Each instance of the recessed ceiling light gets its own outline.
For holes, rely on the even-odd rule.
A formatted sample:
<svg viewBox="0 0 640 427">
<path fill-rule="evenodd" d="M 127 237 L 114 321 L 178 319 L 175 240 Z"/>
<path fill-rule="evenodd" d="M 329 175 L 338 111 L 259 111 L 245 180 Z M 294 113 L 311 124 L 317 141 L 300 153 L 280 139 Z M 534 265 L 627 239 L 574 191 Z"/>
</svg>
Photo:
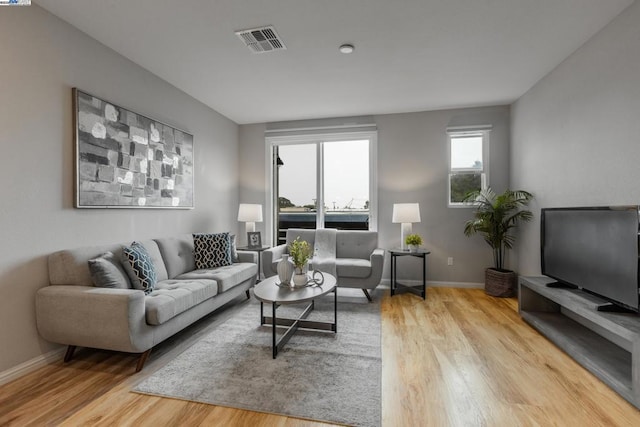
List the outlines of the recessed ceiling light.
<svg viewBox="0 0 640 427">
<path fill-rule="evenodd" d="M 350 44 L 344 44 L 339 47 L 339 51 L 344 54 L 349 54 L 353 52 L 354 50 L 354 46 Z"/>
</svg>

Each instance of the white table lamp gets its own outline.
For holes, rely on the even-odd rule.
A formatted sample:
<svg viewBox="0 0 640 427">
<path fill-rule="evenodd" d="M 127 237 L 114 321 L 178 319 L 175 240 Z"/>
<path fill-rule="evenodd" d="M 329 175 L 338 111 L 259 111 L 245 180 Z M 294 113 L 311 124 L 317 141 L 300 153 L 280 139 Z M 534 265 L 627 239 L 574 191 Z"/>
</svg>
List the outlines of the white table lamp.
<svg viewBox="0 0 640 427">
<path fill-rule="evenodd" d="M 255 222 L 263 222 L 262 208 L 262 204 L 240 204 L 238 214 L 238 221 L 246 223 L 246 232 L 255 232 Z"/>
<path fill-rule="evenodd" d="M 412 233 L 412 223 L 421 221 L 420 215 L 419 204 L 417 203 L 399 203 L 393 205 L 392 223 L 401 223 L 401 249 L 406 251 L 407 247 L 405 240 L 406 236 Z"/>
</svg>

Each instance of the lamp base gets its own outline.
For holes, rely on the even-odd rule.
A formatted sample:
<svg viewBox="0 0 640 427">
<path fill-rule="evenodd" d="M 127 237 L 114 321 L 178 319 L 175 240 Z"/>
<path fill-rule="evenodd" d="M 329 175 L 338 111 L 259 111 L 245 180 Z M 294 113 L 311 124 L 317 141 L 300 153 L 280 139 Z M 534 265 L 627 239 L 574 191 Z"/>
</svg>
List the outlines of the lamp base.
<svg viewBox="0 0 640 427">
<path fill-rule="evenodd" d="M 247 245 L 251 244 L 250 243 L 248 239 L 248 233 L 252 233 L 255 232 L 255 222 L 246 222 L 245 226 L 245 230 L 246 230 L 245 236 L 247 236 Z"/>
<path fill-rule="evenodd" d="M 408 248 L 407 244 L 406 244 L 405 240 L 408 235 L 412 234 L 412 223 L 402 223 L 401 226 L 401 246 L 400 246 L 402 250 L 407 250 Z"/>
</svg>

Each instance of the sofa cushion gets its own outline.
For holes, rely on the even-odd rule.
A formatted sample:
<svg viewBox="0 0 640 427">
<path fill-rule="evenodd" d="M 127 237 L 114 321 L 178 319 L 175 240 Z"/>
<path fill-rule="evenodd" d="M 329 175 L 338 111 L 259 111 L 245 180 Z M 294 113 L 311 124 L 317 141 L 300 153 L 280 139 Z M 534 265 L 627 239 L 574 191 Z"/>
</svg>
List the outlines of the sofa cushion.
<svg viewBox="0 0 640 427">
<path fill-rule="evenodd" d="M 351 278 L 368 278 L 371 274 L 371 264 L 370 260 L 355 258 L 336 258 L 336 268 L 338 277 Z"/>
<path fill-rule="evenodd" d="M 153 290 L 157 280 L 156 268 L 154 262 L 145 247 L 141 244 L 137 242 L 133 242 L 130 246 L 123 248 L 122 257 L 122 264 L 129 277 L 134 288 L 141 290 L 148 294 Z"/>
<path fill-rule="evenodd" d="M 193 280 L 208 279 L 215 280 L 218 284 L 218 292 L 221 293 L 226 291 L 257 275 L 257 265 L 252 263 L 237 263 L 230 266 L 223 266 L 212 269 L 200 269 L 180 275 L 175 279 L 186 280 Z"/>
<path fill-rule="evenodd" d="M 194 246 L 194 242 L 192 234 L 186 234 L 175 237 L 171 237 L 155 239 L 165 264 L 167 271 L 168 278 L 172 279 L 181 274 L 195 269 Z"/>
<path fill-rule="evenodd" d="M 155 288 L 152 292 L 145 296 L 145 315 L 147 324 L 154 325 L 159 325 L 184 312 L 198 304 L 218 294 L 218 287 L 215 281 L 211 280 L 166 280 L 156 284 Z"/>
<path fill-rule="evenodd" d="M 89 268 L 94 285 L 97 287 L 115 288 L 126 289 L 131 288 L 131 283 L 128 276 L 123 267 L 119 259 L 115 256 L 113 252 L 108 251 L 101 255 L 88 261 Z"/>
<path fill-rule="evenodd" d="M 164 260 L 161 254 L 158 246 L 155 240 L 143 240 L 137 242 L 142 244 L 145 248 L 153 261 L 156 268 L 157 281 L 159 282 L 168 279 L 168 274 L 164 262 Z"/>
<path fill-rule="evenodd" d="M 195 265 L 197 269 L 201 269 L 214 268 L 222 266 L 228 266 L 232 264 L 231 255 L 231 241 L 229 233 L 225 233 L 207 234 L 201 233 L 193 234 L 194 246 L 194 251 Z"/>
<path fill-rule="evenodd" d="M 377 248 L 378 240 L 378 234 L 374 231 L 363 231 L 345 230 L 337 233 L 336 240 L 336 254 L 337 258 L 350 258 L 369 259 L 374 250 Z"/>
</svg>

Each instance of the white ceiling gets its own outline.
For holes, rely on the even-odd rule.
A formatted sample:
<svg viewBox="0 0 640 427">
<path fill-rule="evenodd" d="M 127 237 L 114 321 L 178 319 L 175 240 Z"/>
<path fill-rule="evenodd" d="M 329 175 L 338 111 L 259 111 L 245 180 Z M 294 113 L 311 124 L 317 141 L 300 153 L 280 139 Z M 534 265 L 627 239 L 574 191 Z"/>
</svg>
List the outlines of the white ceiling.
<svg viewBox="0 0 640 427">
<path fill-rule="evenodd" d="M 239 124 L 356 115 L 392 113 L 511 103 L 633 2 L 628 0 L 125 0 L 34 0 L 37 4 Z M 252 54 L 235 35 L 233 31 L 273 24 L 288 49 L 264 54 Z M 349 55 L 340 54 L 337 47 L 346 42 L 354 44 L 356 51 Z"/>
</svg>

